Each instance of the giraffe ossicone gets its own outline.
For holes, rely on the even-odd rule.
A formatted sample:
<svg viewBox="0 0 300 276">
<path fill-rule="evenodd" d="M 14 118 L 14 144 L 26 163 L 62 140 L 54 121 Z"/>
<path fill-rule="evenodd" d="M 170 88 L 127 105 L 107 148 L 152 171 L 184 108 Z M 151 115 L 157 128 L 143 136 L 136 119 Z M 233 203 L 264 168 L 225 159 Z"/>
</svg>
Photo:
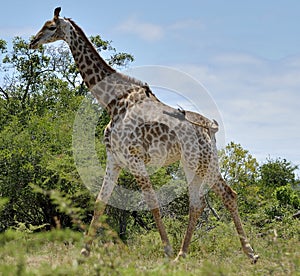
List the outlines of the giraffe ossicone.
<svg viewBox="0 0 300 276">
<path fill-rule="evenodd" d="M 258 258 L 248 241 L 240 219 L 237 207 L 237 195 L 225 182 L 219 171 L 218 158 L 215 135 L 217 128 L 217 124 L 201 115 L 173 108 L 158 100 L 147 84 L 119 73 L 104 61 L 79 26 L 72 19 L 60 17 L 61 8 L 55 8 L 53 19 L 46 22 L 30 43 L 30 48 L 35 49 L 41 45 L 63 39 L 69 46 L 76 64 L 85 83 L 98 102 L 107 110 L 110 115 L 111 120 L 105 130 L 104 138 L 107 154 L 107 163 L 103 182 L 96 200 L 94 215 L 87 235 L 86 244 L 82 251 L 82 255 L 89 255 L 93 239 L 99 226 L 100 218 L 116 184 L 121 169 L 126 167 L 134 176 L 143 194 L 144 199 L 152 213 L 162 240 L 166 255 L 172 256 L 172 249 L 161 216 L 159 202 L 153 188 L 146 168 L 147 164 L 167 165 L 179 160 L 181 161 L 187 180 L 189 197 L 189 217 L 188 226 L 177 259 L 186 255 L 197 221 L 205 206 L 203 187 L 208 186 L 222 199 L 224 204 L 231 214 L 244 251 L 249 258 L 255 263 Z"/>
</svg>

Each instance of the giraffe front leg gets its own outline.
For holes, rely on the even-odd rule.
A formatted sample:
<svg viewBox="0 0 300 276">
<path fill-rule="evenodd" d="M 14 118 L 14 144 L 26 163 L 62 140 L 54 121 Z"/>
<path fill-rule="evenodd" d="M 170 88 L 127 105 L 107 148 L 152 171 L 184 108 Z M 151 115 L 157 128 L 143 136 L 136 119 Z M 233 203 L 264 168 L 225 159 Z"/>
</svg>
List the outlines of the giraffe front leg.
<svg viewBox="0 0 300 276">
<path fill-rule="evenodd" d="M 101 226 L 100 218 L 104 212 L 107 203 L 112 193 L 118 178 L 120 171 L 120 167 L 116 165 L 113 159 L 108 154 L 106 171 L 102 186 L 96 200 L 94 210 L 94 214 L 87 234 L 85 238 L 85 247 L 81 250 L 81 254 L 85 256 L 89 256 L 91 250 L 91 246 L 96 235 L 97 231 Z"/>
<path fill-rule="evenodd" d="M 141 169 L 143 170 L 140 170 L 138 175 L 135 171 L 134 175 L 141 189 L 145 200 L 152 213 L 161 238 L 166 256 L 171 257 L 173 256 L 173 251 L 172 246 L 171 246 L 162 220 L 160 211 L 159 207 L 159 203 L 155 192 L 153 188 L 146 170 Z"/>
<path fill-rule="evenodd" d="M 246 255 L 250 258 L 252 263 L 256 263 L 259 257 L 259 255 L 255 254 L 255 253 L 247 239 L 239 214 L 237 204 L 237 196 L 236 192 L 231 189 L 226 183 L 224 179 L 221 176 L 219 180 L 213 187 L 213 190 L 221 197 L 225 206 L 230 212 L 234 222 L 236 229 L 238 233 L 243 250 Z"/>
</svg>

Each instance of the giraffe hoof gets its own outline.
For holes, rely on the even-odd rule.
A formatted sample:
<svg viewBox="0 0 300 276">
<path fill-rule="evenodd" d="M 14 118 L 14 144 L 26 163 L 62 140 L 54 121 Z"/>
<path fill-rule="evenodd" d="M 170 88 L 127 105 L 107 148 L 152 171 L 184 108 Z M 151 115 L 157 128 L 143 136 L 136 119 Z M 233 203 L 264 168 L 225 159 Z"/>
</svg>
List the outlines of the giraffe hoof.
<svg viewBox="0 0 300 276">
<path fill-rule="evenodd" d="M 82 249 L 80 254 L 85 257 L 89 257 L 90 253 L 90 251 L 88 249 L 84 248 Z"/>
<path fill-rule="evenodd" d="M 252 261 L 251 259 L 251 264 L 256 264 L 259 258 L 259 255 L 252 255 L 251 257 Z"/>
</svg>

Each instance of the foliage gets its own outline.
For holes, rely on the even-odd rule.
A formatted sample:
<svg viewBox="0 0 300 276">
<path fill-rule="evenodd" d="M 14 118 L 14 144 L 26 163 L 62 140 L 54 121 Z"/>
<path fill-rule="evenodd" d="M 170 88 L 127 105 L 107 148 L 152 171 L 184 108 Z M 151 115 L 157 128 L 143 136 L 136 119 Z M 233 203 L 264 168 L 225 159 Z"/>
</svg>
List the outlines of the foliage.
<svg viewBox="0 0 300 276">
<path fill-rule="evenodd" d="M 260 188 L 256 184 L 259 177 L 258 171 L 259 165 L 257 160 L 250 154 L 248 150 L 244 149 L 241 145 L 233 142 L 230 142 L 226 147 L 219 152 L 220 166 L 221 172 L 224 178 L 231 187 L 238 193 L 239 207 L 240 211 L 248 213 L 254 211 L 258 206 L 261 199 L 258 192 Z"/>
<path fill-rule="evenodd" d="M 4 53 L 6 51 L 7 47 L 7 42 L 4 40 L 0 39 L 0 47 L 1 53 Z"/>
<path fill-rule="evenodd" d="M 115 48 L 111 45 L 112 41 L 104 40 L 98 35 L 90 37 L 91 41 L 99 52 L 104 51 L 110 51 L 110 57 L 108 61 L 109 65 L 113 66 L 122 67 L 126 67 L 129 63 L 134 61 L 134 59 L 133 55 L 127 53 L 121 52 L 117 52 Z"/>
<path fill-rule="evenodd" d="M 0 225 L 2 229 L 15 225 L 18 221 L 33 225 L 48 224 L 55 227 L 55 218 L 60 219 L 63 226 L 67 226 L 70 222 L 63 222 L 66 218 L 60 215 L 57 209 L 52 203 L 50 197 L 36 194 L 30 185 L 32 183 L 44 189 L 56 189 L 62 192 L 67 193 L 76 201 L 82 200 L 83 204 L 89 195 L 75 197 L 76 193 L 84 190 L 75 166 L 72 159 L 70 147 L 71 141 L 72 125 L 70 121 L 70 115 L 66 114 L 65 115 L 54 119 L 51 114 L 42 118 L 32 115 L 25 128 L 23 123 L 16 119 L 0 133 L 1 146 L 0 157 L 1 176 L 0 181 L 0 191 L 3 196 L 10 199 L 1 215 L 1 221 Z"/>
<path fill-rule="evenodd" d="M 127 246 L 117 241 L 113 243 L 108 241 L 113 239 L 112 233 L 107 233 L 98 240 L 93 247 L 93 252 L 89 258 L 82 258 L 79 254 L 82 243 L 82 237 L 80 233 L 68 230 L 55 230 L 33 234 L 10 230 L 0 235 L 0 270 L 3 275 L 298 275 L 300 271 L 299 232 L 300 227 L 299 220 L 291 220 L 283 222 L 274 222 L 270 228 L 254 228 L 247 222 L 246 229 L 250 234 L 251 241 L 260 255 L 260 260 L 253 266 L 240 249 L 238 236 L 235 234 L 233 224 L 220 223 L 219 227 L 210 231 L 198 230 L 196 235 L 192 241 L 189 256 L 179 262 L 175 263 L 164 257 L 159 235 L 156 231 L 151 231 L 140 233 L 133 237 Z M 182 233 L 183 229 L 180 223 L 173 221 L 173 225 L 169 225 L 168 232 L 173 228 L 177 229 L 176 233 Z M 169 237 L 174 240 L 173 232 Z"/>
<path fill-rule="evenodd" d="M 268 158 L 267 162 L 260 167 L 260 172 L 262 185 L 268 188 L 274 189 L 275 188 L 288 185 L 292 185 L 292 186 L 296 184 L 295 171 L 299 167 L 294 165 L 290 162 L 285 159 L 281 159 L 280 158 L 273 160 Z"/>
<path fill-rule="evenodd" d="M 298 193 L 293 189 L 292 189 L 291 185 L 285 185 L 287 186 L 282 186 L 275 189 L 275 196 L 278 201 L 279 201 L 280 205 L 289 205 L 296 209 L 299 209 L 300 207 L 300 198 L 299 193 Z"/>
<path fill-rule="evenodd" d="M 256 159 L 250 154 L 248 150 L 244 149 L 240 144 L 235 144 L 234 142 L 230 142 L 225 148 L 220 151 L 219 155 L 221 167 L 221 171 L 225 180 L 231 185 L 241 186 L 244 187 L 248 183 L 252 182 L 256 180 L 258 176 L 257 172 L 259 164 Z"/>
<path fill-rule="evenodd" d="M 43 225 L 48 229 L 52 227 L 72 227 L 72 220 L 69 213 L 63 212 L 53 197 L 54 190 L 61 193 L 67 201 L 71 200 L 73 204 L 79 206 L 85 211 L 82 220 L 86 222 L 91 218 L 93 202 L 93 197 L 82 183 L 73 160 L 72 145 L 73 122 L 77 111 L 87 91 L 67 47 L 63 43 L 60 47 L 46 46 L 34 51 L 29 50 L 27 42 L 19 36 L 12 40 L 12 51 L 8 51 L 5 40 L 0 40 L 0 51 L 2 59 L 0 69 L 3 80 L 0 84 L 0 182 L 0 195 L 8 199 L 0 211 L 0 231 L 21 225 L 28 227 Z M 108 62 L 118 62 L 117 65 L 126 64 L 132 55 L 116 57 L 117 53 L 116 49 L 111 46 L 111 42 L 102 40 L 98 35 L 93 40 L 98 48 L 103 45 L 102 50 L 112 54 Z M 109 118 L 104 112 L 99 124 L 102 132 Z M 36 187 L 41 188 L 44 192 L 36 193 Z M 98 152 L 102 145 L 98 143 Z"/>
</svg>

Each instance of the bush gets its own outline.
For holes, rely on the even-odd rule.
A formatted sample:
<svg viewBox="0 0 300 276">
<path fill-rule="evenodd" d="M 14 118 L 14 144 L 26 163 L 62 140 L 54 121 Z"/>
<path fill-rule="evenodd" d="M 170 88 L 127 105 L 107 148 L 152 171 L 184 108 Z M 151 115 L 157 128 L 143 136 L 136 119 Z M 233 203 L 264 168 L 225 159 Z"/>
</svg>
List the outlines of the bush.
<svg viewBox="0 0 300 276">
<path fill-rule="evenodd" d="M 280 205 L 289 205 L 296 209 L 300 208 L 300 200 L 299 193 L 298 193 L 289 185 L 285 185 L 287 186 L 282 186 L 275 189 L 275 196 L 277 200 L 278 200 Z"/>
</svg>

